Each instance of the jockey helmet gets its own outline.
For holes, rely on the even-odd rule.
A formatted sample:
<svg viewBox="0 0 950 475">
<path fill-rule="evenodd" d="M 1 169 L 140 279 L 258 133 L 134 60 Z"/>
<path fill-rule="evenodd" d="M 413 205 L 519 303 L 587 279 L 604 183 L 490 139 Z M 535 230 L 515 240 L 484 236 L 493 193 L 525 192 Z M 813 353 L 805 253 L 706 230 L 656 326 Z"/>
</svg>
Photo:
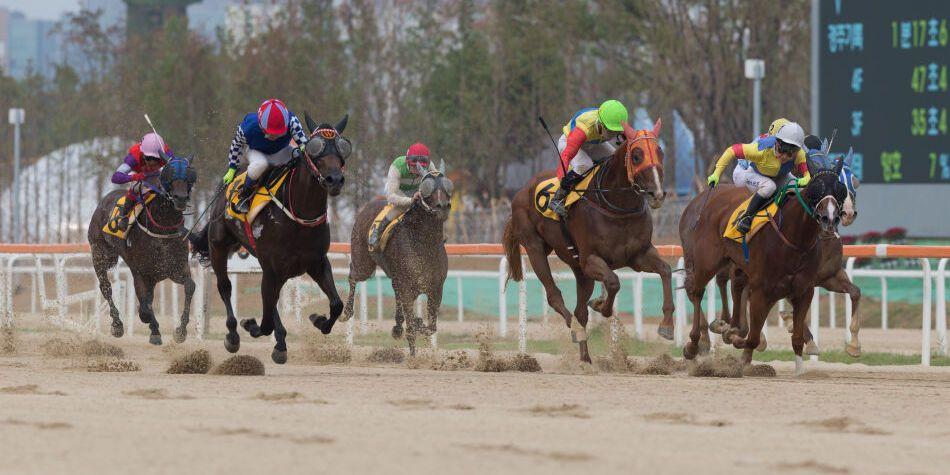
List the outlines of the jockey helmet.
<svg viewBox="0 0 950 475">
<path fill-rule="evenodd" d="M 798 149 L 802 148 L 804 144 L 805 135 L 803 130 L 800 125 L 794 122 L 790 122 L 781 126 L 775 134 L 777 141 L 777 146 L 780 152 L 785 153 L 793 153 Z"/>
<path fill-rule="evenodd" d="M 263 102 L 258 111 L 258 122 L 261 129 L 265 134 L 275 136 L 282 136 L 287 133 L 290 117 L 289 111 L 283 102 L 277 99 L 268 99 Z"/>
<path fill-rule="evenodd" d="M 598 111 L 598 115 L 600 120 L 608 130 L 615 132 L 622 132 L 623 128 L 622 123 L 628 120 L 628 112 L 625 106 L 619 101 L 611 99 L 603 102 Z"/>
<path fill-rule="evenodd" d="M 164 141 L 161 136 L 155 133 L 148 133 L 142 138 L 140 149 L 144 156 L 157 159 L 160 158 L 164 149 Z"/>
<path fill-rule="evenodd" d="M 780 118 L 773 121 L 770 125 L 767 131 L 767 135 L 774 136 L 781 127 L 791 122 L 785 118 Z"/>
<path fill-rule="evenodd" d="M 406 153 L 406 162 L 411 172 L 422 175 L 428 168 L 430 161 L 428 147 L 421 142 L 417 142 L 410 146 Z"/>
</svg>

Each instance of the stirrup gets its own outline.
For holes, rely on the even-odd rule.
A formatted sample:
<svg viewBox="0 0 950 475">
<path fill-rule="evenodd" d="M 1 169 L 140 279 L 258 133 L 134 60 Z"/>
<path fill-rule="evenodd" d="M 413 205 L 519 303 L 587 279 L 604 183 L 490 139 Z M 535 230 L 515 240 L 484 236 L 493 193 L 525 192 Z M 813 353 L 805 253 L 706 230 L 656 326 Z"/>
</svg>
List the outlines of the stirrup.
<svg viewBox="0 0 950 475">
<path fill-rule="evenodd" d="M 736 229 L 740 234 L 744 235 L 748 233 L 751 229 L 753 218 L 753 216 L 749 215 L 744 215 L 737 220 L 736 225 Z"/>
</svg>

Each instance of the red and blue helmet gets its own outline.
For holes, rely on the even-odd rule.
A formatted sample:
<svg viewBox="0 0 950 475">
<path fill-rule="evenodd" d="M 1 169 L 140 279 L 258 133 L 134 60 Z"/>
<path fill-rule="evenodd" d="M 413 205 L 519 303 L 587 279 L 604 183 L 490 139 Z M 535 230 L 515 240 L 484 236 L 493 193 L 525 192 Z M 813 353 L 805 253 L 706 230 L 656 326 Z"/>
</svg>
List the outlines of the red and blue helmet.
<svg viewBox="0 0 950 475">
<path fill-rule="evenodd" d="M 268 99 L 263 102 L 258 111 L 258 122 L 261 129 L 265 134 L 270 135 L 281 136 L 286 135 L 290 121 L 290 112 L 282 101 L 275 99 Z"/>
</svg>

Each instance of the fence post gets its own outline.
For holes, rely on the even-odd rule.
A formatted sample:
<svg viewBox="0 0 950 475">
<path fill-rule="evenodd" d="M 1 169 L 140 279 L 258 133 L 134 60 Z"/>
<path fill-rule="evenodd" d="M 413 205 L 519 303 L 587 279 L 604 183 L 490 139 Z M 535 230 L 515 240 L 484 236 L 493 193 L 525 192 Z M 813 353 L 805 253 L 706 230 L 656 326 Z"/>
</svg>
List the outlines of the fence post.
<svg viewBox="0 0 950 475">
<path fill-rule="evenodd" d="M 377 316 L 377 320 L 381 322 L 383 319 L 383 300 L 382 279 L 380 274 L 378 270 L 375 272 L 376 290 Z"/>
<path fill-rule="evenodd" d="M 706 295 L 707 299 L 706 306 L 706 315 L 707 325 L 715 319 L 716 289 L 716 283 L 714 278 L 707 283 Z M 707 330 L 711 347 L 715 341 L 715 333 L 709 330 L 707 326 Z M 767 323 L 763 327 L 767 327 Z"/>
<path fill-rule="evenodd" d="M 923 272 L 923 290 L 922 306 L 923 304 L 922 328 L 921 366 L 930 366 L 931 360 L 931 343 L 930 339 L 931 325 L 932 287 L 932 274 L 929 259 L 924 258 L 920 259 Z"/>
<path fill-rule="evenodd" d="M 526 291 L 527 284 L 526 279 L 523 279 L 519 284 L 519 353 L 526 353 L 527 349 L 526 347 L 527 335 L 527 289 Z"/>
<path fill-rule="evenodd" d="M 507 261 L 506 257 L 502 256 L 499 261 L 498 284 L 499 308 L 499 333 L 501 337 L 505 337 L 507 333 L 507 311 L 505 285 L 505 269 Z"/>
<path fill-rule="evenodd" d="M 811 316 L 810 329 L 816 346 L 820 344 L 819 335 L 820 313 L 819 304 L 820 292 L 819 288 L 815 288 L 814 291 L 810 308 L 811 312 Z M 814 355 L 810 357 L 810 361 L 818 361 L 819 356 Z"/>
<path fill-rule="evenodd" d="M 645 339 L 643 324 L 643 309 L 642 305 L 643 299 L 643 275 L 641 272 L 637 272 L 634 281 L 633 303 L 634 309 L 634 320 L 636 337 L 641 340 Z"/>
<path fill-rule="evenodd" d="M 676 302 L 675 307 L 675 327 L 674 336 L 675 344 L 678 348 L 683 346 L 683 330 L 686 320 L 686 292 L 684 288 L 685 282 L 685 277 L 683 272 L 677 272 L 675 280 L 677 289 L 675 296 Z M 677 268 L 680 269 L 684 268 L 684 258 L 681 257 L 677 262 Z"/>
<path fill-rule="evenodd" d="M 464 305 L 463 290 L 462 277 L 458 276 L 456 279 L 457 291 L 457 321 L 461 324 L 464 320 Z"/>
<path fill-rule="evenodd" d="M 888 330 L 888 308 L 887 285 L 887 281 L 885 277 L 880 277 L 882 293 L 881 296 L 881 330 Z"/>
<path fill-rule="evenodd" d="M 946 297 L 945 293 L 946 271 L 947 258 L 941 258 L 938 263 L 936 279 L 937 284 L 936 303 L 936 318 L 938 349 L 939 353 L 945 356 L 950 355 L 950 348 L 948 348 L 946 312 Z"/>
<path fill-rule="evenodd" d="M 853 316 L 853 310 L 851 298 L 849 296 L 844 299 L 845 303 L 845 320 L 844 325 L 846 330 L 845 335 L 845 340 L 846 344 L 851 343 L 851 334 L 850 329 Z M 854 274 L 854 266 L 856 261 L 856 257 L 850 257 L 846 262 L 846 273 L 851 281 L 854 282 L 853 272 Z"/>
</svg>

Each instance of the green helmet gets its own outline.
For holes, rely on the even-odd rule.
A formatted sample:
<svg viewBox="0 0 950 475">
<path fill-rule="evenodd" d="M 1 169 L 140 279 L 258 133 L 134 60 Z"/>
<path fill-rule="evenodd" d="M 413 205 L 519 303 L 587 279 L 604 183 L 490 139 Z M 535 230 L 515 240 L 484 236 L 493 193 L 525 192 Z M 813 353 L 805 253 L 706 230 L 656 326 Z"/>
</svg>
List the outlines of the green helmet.
<svg viewBox="0 0 950 475">
<path fill-rule="evenodd" d="M 625 106 L 619 101 L 611 99 L 603 102 L 598 111 L 599 119 L 607 129 L 615 132 L 619 132 L 623 131 L 622 122 L 628 121 L 628 112 Z"/>
</svg>

